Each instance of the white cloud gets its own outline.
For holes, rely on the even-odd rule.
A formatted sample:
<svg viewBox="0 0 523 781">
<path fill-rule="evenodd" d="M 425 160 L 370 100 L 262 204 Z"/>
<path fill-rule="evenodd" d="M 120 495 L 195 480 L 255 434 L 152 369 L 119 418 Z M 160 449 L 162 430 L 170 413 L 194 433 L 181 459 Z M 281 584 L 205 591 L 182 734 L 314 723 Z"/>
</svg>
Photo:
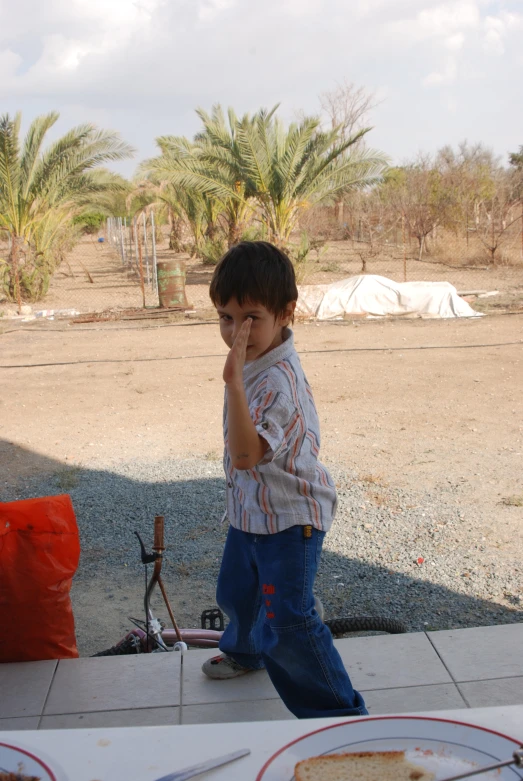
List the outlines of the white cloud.
<svg viewBox="0 0 523 781">
<path fill-rule="evenodd" d="M 9 80 L 0 82 L 0 94 L 71 95 L 79 80 L 93 94 L 106 95 L 115 86 L 111 82 L 117 78 L 128 85 L 117 96 L 136 94 L 147 87 L 154 93 L 166 89 L 185 95 L 211 88 L 217 94 L 237 90 L 243 94 L 255 84 L 272 85 L 274 93 L 285 92 L 296 82 L 296 74 L 316 78 L 324 70 L 324 89 L 342 79 L 356 80 L 355 75 L 368 54 L 390 62 L 417 53 L 416 69 L 424 87 L 455 83 L 460 72 L 460 60 L 467 57 L 475 35 L 482 29 L 484 49 L 501 55 L 508 36 L 518 29 L 522 16 L 489 5 L 490 13 L 481 19 L 482 0 L 356 0 L 354 14 L 345 0 L 147 0 L 47 0 L 45 16 L 38 17 L 42 7 L 34 0 L 20 0 L 20 12 L 11 7 L 11 34 L 0 24 L 5 43 L 2 63 Z M 25 37 L 31 54 L 23 56 L 23 20 L 27 20 Z M 1 3 L 9 0 L 0 0 L 0 23 L 4 15 Z"/>
<path fill-rule="evenodd" d="M 488 15 L 484 20 L 484 34 L 483 38 L 484 48 L 486 52 L 497 55 L 503 55 L 505 52 L 505 41 L 510 35 L 523 30 L 523 14 L 512 13 L 504 11 L 497 16 Z"/>
<path fill-rule="evenodd" d="M 518 31 L 523 30 L 523 13 L 517 13 L 503 12 L 501 16 L 505 23 L 506 27 L 509 31 Z"/>
<path fill-rule="evenodd" d="M 478 6 L 476 0 L 458 0 L 455 2 L 444 3 L 432 9 L 426 9 L 420 12 L 418 16 L 418 23 L 420 31 L 426 35 L 435 36 L 440 36 L 446 38 L 457 31 L 474 28 L 478 26 L 480 20 L 480 16 Z"/>
<path fill-rule="evenodd" d="M 386 34 L 389 40 L 398 40 L 409 47 L 430 46 L 426 51 L 431 53 L 434 58 L 441 58 L 438 64 L 421 81 L 422 85 L 428 87 L 449 84 L 456 80 L 458 71 L 456 56 L 449 56 L 448 52 L 455 54 L 465 49 L 468 39 L 475 34 L 481 23 L 481 16 L 478 0 L 451 0 L 447 2 L 424 3 L 419 4 L 402 18 L 396 19 L 385 25 Z M 426 58 L 422 56 L 419 62 L 423 62 Z"/>
<path fill-rule="evenodd" d="M 30 72 L 33 76 L 40 79 L 47 73 L 54 74 L 64 71 L 72 71 L 76 69 L 87 54 L 95 50 L 91 42 L 84 42 L 74 39 L 68 39 L 62 35 L 56 34 L 47 36 L 43 40 L 43 50 L 40 58 L 37 64 L 33 66 Z"/>
<path fill-rule="evenodd" d="M 456 51 L 462 48 L 464 44 L 465 40 L 465 35 L 461 32 L 455 33 L 449 36 L 444 39 L 444 45 L 447 49 L 452 51 Z"/>
<path fill-rule="evenodd" d="M 237 0 L 5 0 L 0 0 L 0 100 L 9 112 L 23 106 L 26 116 L 58 107 L 69 121 L 95 120 L 120 129 L 136 146 L 152 151 L 152 137 L 169 132 L 192 132 L 198 127 L 192 109 L 199 105 L 209 108 L 214 101 L 234 105 L 240 113 L 282 101 L 282 113 L 291 116 L 293 108 L 318 111 L 317 94 L 346 79 L 388 96 L 375 115 L 382 120 L 384 144 L 407 144 L 403 118 L 415 104 L 417 117 L 408 132 L 423 134 L 415 145 L 420 148 L 444 121 L 441 115 L 447 113 L 461 129 L 474 114 L 467 102 L 476 90 L 483 90 L 477 106 L 487 105 L 486 90 L 496 100 L 506 93 L 512 112 L 511 129 L 523 126 L 519 104 L 510 97 L 509 83 L 521 83 L 523 65 L 519 42 L 523 25 L 523 15 L 516 12 L 514 0 Z M 431 114 L 430 131 L 422 114 Z M 485 52 L 495 55 L 485 67 Z M 379 134 L 380 120 L 370 119 Z M 519 146 L 506 140 L 503 149 Z M 484 126 L 479 120 L 472 129 Z"/>
<path fill-rule="evenodd" d="M 505 23 L 499 18 L 489 16 L 485 19 L 484 26 L 485 30 L 484 35 L 484 47 L 487 52 L 499 55 L 504 54 L 505 50 L 504 42 L 505 30 Z"/>
<path fill-rule="evenodd" d="M 16 73 L 22 62 L 22 57 L 9 49 L 5 49 L 4 51 L 0 51 L 0 83 L 8 84 L 15 79 Z"/>
<path fill-rule="evenodd" d="M 323 0 L 282 0 L 282 11 L 288 14 L 292 17 L 302 17 L 305 15 L 309 16 L 316 15 L 320 13 L 324 4 Z"/>
<path fill-rule="evenodd" d="M 423 79 L 423 84 L 426 86 L 431 86 L 455 83 L 457 75 L 457 64 L 454 57 L 448 57 L 442 69 L 431 73 Z"/>
<path fill-rule="evenodd" d="M 235 0 L 206 0 L 201 3 L 198 13 L 199 19 L 203 21 L 212 21 L 222 12 L 235 6 Z"/>
<path fill-rule="evenodd" d="M 438 3 L 433 7 L 421 9 L 413 16 L 397 20 L 389 24 L 389 32 L 395 36 L 401 36 L 402 42 L 416 43 L 425 41 L 429 39 L 437 39 L 448 40 L 457 34 L 477 28 L 480 23 L 480 13 L 476 0 L 455 0 L 451 2 Z"/>
<path fill-rule="evenodd" d="M 372 0 L 353 0 L 354 13 L 359 17 L 378 17 L 384 22 L 390 22 L 414 18 L 419 11 L 421 5 L 427 8 L 440 5 L 441 0 L 408 0 Z"/>
<path fill-rule="evenodd" d="M 449 113 L 455 114 L 458 108 L 458 102 L 455 96 L 451 95 L 445 95 L 443 98 L 443 104 Z"/>
</svg>

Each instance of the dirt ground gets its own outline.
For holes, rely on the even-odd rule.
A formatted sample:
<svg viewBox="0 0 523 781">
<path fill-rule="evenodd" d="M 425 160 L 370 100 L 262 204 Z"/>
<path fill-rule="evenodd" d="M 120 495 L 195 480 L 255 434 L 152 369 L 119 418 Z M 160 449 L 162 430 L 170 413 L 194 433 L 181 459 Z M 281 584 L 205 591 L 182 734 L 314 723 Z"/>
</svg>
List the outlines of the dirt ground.
<svg viewBox="0 0 523 781">
<path fill-rule="evenodd" d="M 431 490 L 448 482 L 459 485 L 463 502 L 488 508 L 492 520 L 489 528 L 477 531 L 495 539 L 499 554 L 523 548 L 523 415 L 523 314 L 460 320 L 432 321 L 363 321 L 296 325 L 296 344 L 315 395 L 322 425 L 322 450 L 324 458 L 357 471 L 368 480 Z M 22 497 L 25 478 L 40 473 L 63 475 L 69 466 L 94 468 L 120 459 L 198 456 L 221 457 L 222 366 L 226 352 L 216 324 L 181 319 L 173 324 L 114 323 L 91 326 L 56 323 L 0 324 L 0 498 L 4 487 L 17 487 Z M 81 647 L 84 654 L 100 648 L 100 635 L 117 640 L 122 628 L 127 628 L 128 600 L 138 606 L 142 584 L 128 580 L 117 583 L 117 599 L 107 602 L 107 584 L 89 584 L 74 594 L 76 613 L 91 630 L 82 636 Z"/>
<path fill-rule="evenodd" d="M 54 274 L 49 291 L 43 300 L 31 305 L 34 312 L 45 310 L 74 310 L 78 312 L 99 312 L 110 309 L 123 309 L 143 306 L 142 293 L 136 268 L 125 265 L 109 243 L 99 243 L 95 236 L 85 236 L 63 262 Z M 483 263 L 473 267 L 460 265 L 458 255 L 451 265 L 434 261 L 428 256 L 422 263 L 409 257 L 405 269 L 401 248 L 397 248 L 387 256 L 373 257 L 367 261 L 366 273 L 384 276 L 403 283 L 405 270 L 409 281 L 449 281 L 462 294 L 478 292 L 495 292 L 495 295 L 483 298 L 473 296 L 469 299 L 472 306 L 481 311 L 523 311 L 523 264 L 490 266 Z M 359 245 L 348 241 L 329 241 L 319 256 L 311 251 L 308 261 L 298 267 L 299 284 L 327 284 L 362 273 L 362 261 L 357 251 Z M 176 255 L 186 264 L 187 278 L 187 297 L 190 305 L 201 313 L 209 308 L 208 287 L 213 268 L 187 255 Z M 147 264 L 145 264 L 145 300 L 148 307 L 157 306 L 157 298 L 151 285 L 147 284 Z M 158 243 L 158 261 L 172 259 L 176 254 L 167 249 L 167 239 Z M 0 300 L 0 318 L 16 315 L 17 305 Z"/>
</svg>

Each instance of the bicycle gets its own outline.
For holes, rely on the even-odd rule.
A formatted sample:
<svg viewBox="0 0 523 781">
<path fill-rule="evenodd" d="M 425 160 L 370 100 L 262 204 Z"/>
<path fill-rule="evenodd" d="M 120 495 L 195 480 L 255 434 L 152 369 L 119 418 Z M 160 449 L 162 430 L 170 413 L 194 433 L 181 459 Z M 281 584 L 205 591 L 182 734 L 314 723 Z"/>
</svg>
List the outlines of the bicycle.
<svg viewBox="0 0 523 781">
<path fill-rule="evenodd" d="M 129 631 L 123 638 L 110 648 L 92 655 L 96 657 L 175 651 L 183 653 L 190 648 L 217 648 L 224 629 L 224 615 L 218 607 L 201 612 L 201 628 L 179 628 L 169 601 L 161 575 L 162 562 L 165 549 L 164 540 L 164 516 L 156 516 L 154 522 L 154 535 L 152 552 L 148 553 L 138 532 L 134 532 L 140 544 L 141 560 L 145 567 L 145 591 L 144 600 L 145 620 L 129 617 L 135 628 Z M 324 622 L 335 638 L 350 632 L 379 631 L 394 634 L 406 633 L 407 628 L 400 620 L 378 616 L 355 616 L 340 618 L 328 619 Z M 151 597 L 157 585 L 160 589 L 172 625 L 170 629 L 153 614 L 151 607 Z M 150 580 L 147 579 L 147 566 L 153 562 L 154 568 Z"/>
</svg>

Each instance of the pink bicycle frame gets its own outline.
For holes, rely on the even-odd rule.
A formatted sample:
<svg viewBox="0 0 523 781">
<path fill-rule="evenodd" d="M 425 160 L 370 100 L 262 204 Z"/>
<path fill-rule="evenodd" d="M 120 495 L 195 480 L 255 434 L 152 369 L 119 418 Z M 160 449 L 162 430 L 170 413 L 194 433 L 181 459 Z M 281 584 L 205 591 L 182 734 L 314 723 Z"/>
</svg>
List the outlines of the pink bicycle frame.
<svg viewBox="0 0 523 781">
<path fill-rule="evenodd" d="M 161 577 L 161 570 L 164 547 L 164 516 L 155 517 L 153 550 L 155 555 L 154 562 L 154 569 L 144 597 L 144 606 L 149 626 L 149 642 L 145 631 L 138 626 L 127 635 L 125 639 L 133 637 L 137 638 L 146 652 L 151 650 L 150 645 L 150 639 L 157 644 L 159 649 L 166 651 L 173 647 L 177 650 L 189 645 L 194 645 L 201 648 L 212 647 L 218 647 L 222 632 L 210 629 L 180 629 L 177 624 Z M 153 614 L 150 605 L 150 598 L 157 584 L 160 588 L 173 628 L 169 629 L 163 627 Z"/>
<path fill-rule="evenodd" d="M 214 648 L 218 647 L 222 632 L 214 630 L 202 629 L 180 629 L 181 641 L 188 645 L 193 645 L 199 648 Z M 174 629 L 163 629 L 161 632 L 161 637 L 166 646 L 173 647 L 179 641 L 177 633 Z M 134 636 L 139 639 L 144 649 L 147 649 L 147 636 L 145 631 L 138 627 L 128 633 L 123 640 L 126 640 Z"/>
</svg>

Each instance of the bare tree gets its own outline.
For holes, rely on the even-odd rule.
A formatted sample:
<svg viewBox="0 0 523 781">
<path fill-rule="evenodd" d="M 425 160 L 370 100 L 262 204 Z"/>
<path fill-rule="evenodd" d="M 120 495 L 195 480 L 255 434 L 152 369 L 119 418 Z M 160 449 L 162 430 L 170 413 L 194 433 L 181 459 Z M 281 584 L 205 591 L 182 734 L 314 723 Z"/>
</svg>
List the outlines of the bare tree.
<svg viewBox="0 0 523 781">
<path fill-rule="evenodd" d="M 333 128 L 340 125 L 340 135 L 343 140 L 354 135 L 367 125 L 367 118 L 371 110 L 378 105 L 375 94 L 367 91 L 365 87 L 358 87 L 353 83 L 345 80 L 337 85 L 335 89 L 321 93 L 319 98 L 322 111 L 327 115 Z"/>
<path fill-rule="evenodd" d="M 511 153 L 509 155 L 509 159 L 510 165 L 518 170 L 523 172 L 523 146 L 519 146 L 519 152 Z"/>
<path fill-rule="evenodd" d="M 332 128 L 340 127 L 340 140 L 344 141 L 356 135 L 363 130 L 368 127 L 367 121 L 369 113 L 378 105 L 375 94 L 369 91 L 363 86 L 357 86 L 345 79 L 332 90 L 323 92 L 319 96 L 320 105 L 323 112 L 329 119 Z M 336 201 L 335 206 L 338 223 L 342 225 L 344 221 L 344 195 L 342 192 Z M 365 143 L 363 135 L 352 148 L 353 151 L 359 144 L 361 148 Z"/>
<path fill-rule="evenodd" d="M 500 159 L 488 148 L 479 143 L 470 145 L 466 140 L 458 145 L 457 152 L 449 144 L 440 149 L 436 155 L 435 166 L 442 175 L 445 181 L 447 189 L 452 190 L 454 195 L 456 228 L 460 224 L 464 226 L 466 241 L 468 246 L 470 232 L 479 230 L 480 213 L 484 202 L 492 198 L 494 191 L 494 177 L 500 169 Z"/>
<path fill-rule="evenodd" d="M 493 177 L 493 191 L 491 197 L 482 204 L 482 218 L 478 232 L 480 240 L 488 254 L 489 261 L 492 265 L 498 262 L 502 247 L 510 237 L 512 226 L 522 218 L 519 210 L 520 200 L 516 179 L 508 172 L 502 169 Z"/>
<path fill-rule="evenodd" d="M 452 194 L 454 211 L 453 216 L 456 227 L 460 225 L 464 227 L 468 246 L 470 233 L 472 230 L 483 246 L 490 263 L 498 263 L 502 248 L 515 232 L 512 226 L 521 218 L 520 209 L 516 208 L 521 201 L 520 182 L 518 175 L 518 161 L 523 166 L 523 157 L 516 152 L 508 156 L 512 170 L 507 170 L 502 166 L 501 159 L 488 148 L 479 143 L 470 145 L 465 141 L 458 145 L 456 152 L 449 145 L 440 149 L 436 157 L 436 167 L 444 179 L 446 191 Z"/>
<path fill-rule="evenodd" d="M 520 217 L 521 219 L 521 255 L 523 258 L 523 146 L 519 146 L 519 152 L 509 154 L 509 162 L 512 170 L 511 175 L 515 184 L 515 192 L 520 201 L 521 211 Z"/>
<path fill-rule="evenodd" d="M 367 263 L 380 257 L 386 257 L 390 255 L 397 219 L 396 215 L 392 214 L 388 203 L 382 196 L 382 187 L 377 187 L 368 191 L 355 194 L 350 201 L 352 214 L 357 217 L 357 224 L 353 224 L 351 233 L 355 253 L 361 260 L 361 273 L 367 273 Z"/>
<path fill-rule="evenodd" d="M 414 162 L 390 171 L 382 188 L 382 197 L 387 200 L 396 216 L 404 221 L 409 234 L 417 239 L 419 248 L 417 259 L 421 260 L 426 247 L 427 238 L 438 226 L 447 227 L 453 224 L 455 209 L 455 194 L 452 188 L 448 187 L 443 175 L 434 165 L 432 158 L 427 155 L 419 154 Z"/>
</svg>

